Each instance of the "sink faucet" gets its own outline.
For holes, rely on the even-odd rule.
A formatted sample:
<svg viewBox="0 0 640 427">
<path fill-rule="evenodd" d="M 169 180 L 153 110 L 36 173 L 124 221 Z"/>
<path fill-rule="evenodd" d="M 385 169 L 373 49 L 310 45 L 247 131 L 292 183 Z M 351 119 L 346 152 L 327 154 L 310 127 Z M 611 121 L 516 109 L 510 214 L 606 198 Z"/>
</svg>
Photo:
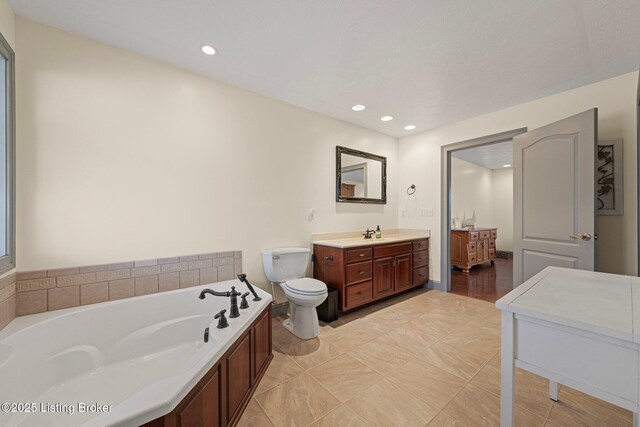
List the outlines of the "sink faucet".
<svg viewBox="0 0 640 427">
<path fill-rule="evenodd" d="M 205 289 L 199 294 L 199 299 L 205 299 L 206 294 L 210 294 L 216 296 L 226 297 L 230 297 L 231 303 L 229 318 L 235 318 L 240 316 L 237 298 L 241 293 L 235 290 L 235 286 L 231 286 L 231 291 L 223 292 L 214 291 L 210 289 Z"/>
<path fill-rule="evenodd" d="M 364 239 L 371 239 L 373 234 L 375 233 L 375 230 L 370 230 L 367 226 L 367 228 L 364 235 L 363 233 Z"/>
</svg>

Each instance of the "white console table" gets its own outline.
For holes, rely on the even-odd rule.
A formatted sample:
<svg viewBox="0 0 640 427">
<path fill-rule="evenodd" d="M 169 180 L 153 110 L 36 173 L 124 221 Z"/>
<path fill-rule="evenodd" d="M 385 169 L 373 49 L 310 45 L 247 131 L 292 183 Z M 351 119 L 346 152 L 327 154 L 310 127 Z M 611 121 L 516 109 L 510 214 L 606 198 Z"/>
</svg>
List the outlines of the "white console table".
<svg viewBox="0 0 640 427">
<path fill-rule="evenodd" d="M 550 380 L 550 399 L 558 400 L 558 384 L 565 385 L 633 412 L 634 427 L 638 427 L 638 413 L 640 409 L 640 278 L 553 267 L 548 267 L 496 302 L 497 309 L 502 310 L 501 375 L 501 427 L 514 426 L 514 407 L 515 367 L 521 368 Z"/>
</svg>

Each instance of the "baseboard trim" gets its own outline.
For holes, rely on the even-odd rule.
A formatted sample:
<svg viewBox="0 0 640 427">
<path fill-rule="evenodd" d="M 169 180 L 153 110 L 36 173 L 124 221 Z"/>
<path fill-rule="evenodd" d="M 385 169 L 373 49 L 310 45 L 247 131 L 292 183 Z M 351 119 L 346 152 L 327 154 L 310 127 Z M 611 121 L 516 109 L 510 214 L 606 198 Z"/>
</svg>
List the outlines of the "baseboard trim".
<svg viewBox="0 0 640 427">
<path fill-rule="evenodd" d="M 441 284 L 439 281 L 431 280 L 429 280 L 425 286 L 426 289 L 434 290 L 443 291 Z"/>
</svg>

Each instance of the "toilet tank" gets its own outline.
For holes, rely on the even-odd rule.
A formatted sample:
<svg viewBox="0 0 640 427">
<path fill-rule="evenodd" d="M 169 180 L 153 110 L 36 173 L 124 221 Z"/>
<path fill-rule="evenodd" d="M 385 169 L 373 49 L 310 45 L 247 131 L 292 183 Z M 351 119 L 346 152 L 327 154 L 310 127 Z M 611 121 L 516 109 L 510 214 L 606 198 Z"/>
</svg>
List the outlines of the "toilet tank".
<svg viewBox="0 0 640 427">
<path fill-rule="evenodd" d="M 266 249 L 262 250 L 263 266 L 266 276 L 270 282 L 281 283 L 290 280 L 304 277 L 308 266 L 310 250 L 309 248 L 303 248 L 290 247 L 286 248 L 280 248 Z"/>
</svg>

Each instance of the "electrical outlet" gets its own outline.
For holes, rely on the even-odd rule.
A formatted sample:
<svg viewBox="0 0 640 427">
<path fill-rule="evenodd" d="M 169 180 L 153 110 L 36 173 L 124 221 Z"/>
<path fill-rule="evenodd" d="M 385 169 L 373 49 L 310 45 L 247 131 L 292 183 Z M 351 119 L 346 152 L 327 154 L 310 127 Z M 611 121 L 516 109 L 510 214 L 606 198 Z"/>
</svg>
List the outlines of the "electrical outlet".
<svg viewBox="0 0 640 427">
<path fill-rule="evenodd" d="M 426 208 L 426 216 L 433 216 L 433 210 L 432 208 L 428 208 L 427 210 Z"/>
</svg>

